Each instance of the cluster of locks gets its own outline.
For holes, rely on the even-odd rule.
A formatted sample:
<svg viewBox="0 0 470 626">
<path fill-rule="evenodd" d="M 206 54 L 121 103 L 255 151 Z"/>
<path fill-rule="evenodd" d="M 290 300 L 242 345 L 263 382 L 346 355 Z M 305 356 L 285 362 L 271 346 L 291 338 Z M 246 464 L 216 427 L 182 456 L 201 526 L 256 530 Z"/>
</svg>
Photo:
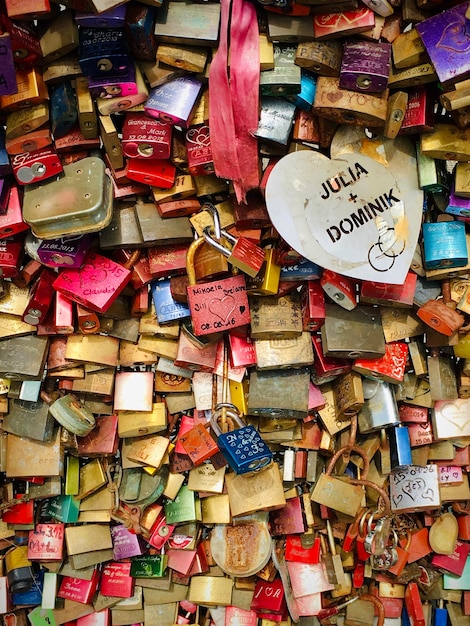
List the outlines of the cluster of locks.
<svg viewBox="0 0 470 626">
<path fill-rule="evenodd" d="M 174 626 L 276 626 L 334 624 L 350 626 L 470 626 L 470 272 L 467 226 L 470 208 L 470 3 L 444 0 L 228 0 L 201 2 L 186 0 L 2 0 L 0 7 L 0 366 L 0 622 L 5 626 Z"/>
</svg>

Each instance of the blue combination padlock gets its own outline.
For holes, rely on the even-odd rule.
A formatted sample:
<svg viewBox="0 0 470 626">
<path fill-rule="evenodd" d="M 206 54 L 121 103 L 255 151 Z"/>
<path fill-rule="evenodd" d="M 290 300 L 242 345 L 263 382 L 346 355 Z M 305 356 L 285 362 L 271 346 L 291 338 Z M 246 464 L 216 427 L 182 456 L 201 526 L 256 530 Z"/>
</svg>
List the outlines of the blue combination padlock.
<svg viewBox="0 0 470 626">
<path fill-rule="evenodd" d="M 272 458 L 272 453 L 254 426 L 243 424 L 237 408 L 232 403 L 218 403 L 212 413 L 211 426 L 214 432 L 217 436 L 217 443 L 232 470 L 237 474 L 244 474 L 258 471 L 270 465 Z M 227 419 L 231 421 L 239 427 L 226 433 L 222 433 L 217 420 L 221 417 L 224 410 L 225 409 Z"/>
</svg>

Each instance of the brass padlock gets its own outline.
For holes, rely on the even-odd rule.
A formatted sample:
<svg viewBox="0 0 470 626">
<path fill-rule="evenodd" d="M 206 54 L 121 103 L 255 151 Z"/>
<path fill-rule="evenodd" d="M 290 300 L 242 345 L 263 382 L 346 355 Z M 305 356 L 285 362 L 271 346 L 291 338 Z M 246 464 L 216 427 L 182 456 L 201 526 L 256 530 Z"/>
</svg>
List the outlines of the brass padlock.
<svg viewBox="0 0 470 626">
<path fill-rule="evenodd" d="M 197 250 L 194 256 L 194 267 L 197 281 L 210 280 L 223 277 L 229 275 L 229 269 L 227 257 L 205 240 L 205 242 Z M 212 225 L 212 230 L 217 241 L 221 240 L 221 224 L 219 214 L 217 210 L 213 205 L 206 203 L 201 208 L 200 213 L 208 212 L 211 217 Z"/>
</svg>

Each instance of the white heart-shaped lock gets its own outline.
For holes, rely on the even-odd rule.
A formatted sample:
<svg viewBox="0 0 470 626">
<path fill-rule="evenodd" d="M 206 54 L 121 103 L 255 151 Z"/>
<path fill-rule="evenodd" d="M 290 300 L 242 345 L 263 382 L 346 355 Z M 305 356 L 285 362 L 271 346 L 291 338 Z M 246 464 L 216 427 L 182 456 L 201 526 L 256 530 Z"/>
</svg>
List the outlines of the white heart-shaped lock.
<svg viewBox="0 0 470 626">
<path fill-rule="evenodd" d="M 266 204 L 273 224 L 284 239 L 299 253 L 321 266 L 354 278 L 397 284 L 403 284 L 412 260 L 421 227 L 423 194 L 418 185 L 415 154 L 400 145 L 397 150 L 401 158 L 401 164 L 396 157 L 387 161 L 384 150 L 368 151 L 374 159 L 357 149 L 349 153 L 342 153 L 332 160 L 314 151 L 301 151 L 286 155 L 274 167 L 268 179 L 266 190 Z"/>
</svg>

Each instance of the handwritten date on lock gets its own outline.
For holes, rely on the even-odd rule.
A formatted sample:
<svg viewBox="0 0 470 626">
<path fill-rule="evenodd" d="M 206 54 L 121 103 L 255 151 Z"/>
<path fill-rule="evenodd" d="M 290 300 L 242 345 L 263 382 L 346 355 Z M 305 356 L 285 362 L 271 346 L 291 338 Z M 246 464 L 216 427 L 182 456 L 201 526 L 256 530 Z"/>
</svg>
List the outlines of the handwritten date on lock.
<svg viewBox="0 0 470 626">
<path fill-rule="evenodd" d="M 212 333 L 244 325 L 250 323 L 250 315 L 244 277 L 239 276 L 219 282 L 206 283 L 188 287 L 188 301 L 191 311 L 196 334 L 200 335 Z"/>
</svg>

